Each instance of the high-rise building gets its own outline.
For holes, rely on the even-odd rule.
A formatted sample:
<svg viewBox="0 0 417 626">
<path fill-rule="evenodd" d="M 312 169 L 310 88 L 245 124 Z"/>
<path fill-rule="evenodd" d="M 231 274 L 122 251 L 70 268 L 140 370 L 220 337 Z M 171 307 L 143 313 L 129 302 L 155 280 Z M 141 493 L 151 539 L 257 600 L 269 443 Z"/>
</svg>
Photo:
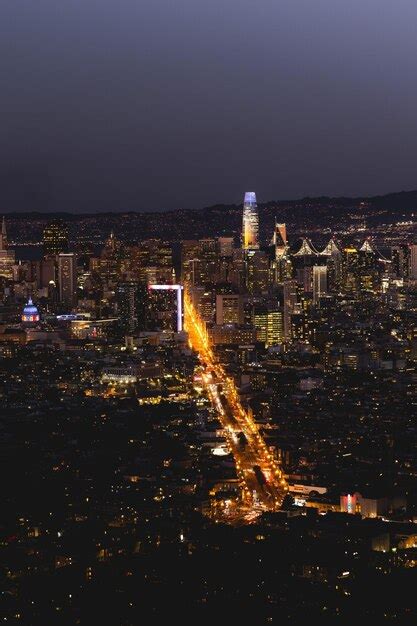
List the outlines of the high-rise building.
<svg viewBox="0 0 417 626">
<path fill-rule="evenodd" d="M 56 255 L 68 252 L 68 226 L 60 219 L 56 219 L 47 224 L 43 232 L 43 247 L 44 255 Z"/>
<path fill-rule="evenodd" d="M 267 307 L 263 305 L 255 305 L 253 312 L 253 325 L 256 329 L 257 333 L 257 340 L 266 344 L 267 342 L 267 329 L 268 321 L 267 317 L 268 313 Z"/>
<path fill-rule="evenodd" d="M 197 286 L 195 287 L 191 287 L 187 290 L 190 296 L 194 307 L 198 313 L 200 319 L 204 322 L 209 322 L 213 323 L 215 320 L 216 294 L 214 289 L 207 289 L 202 286 Z"/>
<path fill-rule="evenodd" d="M 0 235 L 0 250 L 3 250 L 7 249 L 8 245 L 7 238 L 7 234 L 5 218 L 3 215 L 2 221 L 2 225 Z"/>
<path fill-rule="evenodd" d="M 255 192 L 246 192 L 244 197 L 243 212 L 242 237 L 242 248 L 245 250 L 255 250 L 259 249 L 259 218 Z"/>
<path fill-rule="evenodd" d="M 270 346 L 278 345 L 283 343 L 285 339 L 284 330 L 284 321 L 283 310 L 280 308 L 276 308 L 276 309 L 268 311 L 267 323 L 267 345 Z"/>
<path fill-rule="evenodd" d="M 40 272 L 38 285 L 42 288 L 47 287 L 52 282 L 56 282 L 56 265 L 54 259 L 44 259 L 40 261 Z"/>
<path fill-rule="evenodd" d="M 283 256 L 287 249 L 287 242 L 286 223 L 279 223 L 275 223 L 273 238 L 272 239 L 272 245 L 274 246 L 275 254 L 275 258 L 277 259 Z"/>
<path fill-rule="evenodd" d="M 216 294 L 216 324 L 220 325 L 223 324 L 241 324 L 243 320 L 243 308 L 242 297 L 238 294 Z"/>
<path fill-rule="evenodd" d="M 77 261 L 75 253 L 62 253 L 58 255 L 58 275 L 59 297 L 60 303 L 65 307 L 71 309 L 76 306 L 77 300 Z"/>
<path fill-rule="evenodd" d="M 289 254 L 285 253 L 272 261 L 273 281 L 278 284 L 282 284 L 286 280 L 291 279 L 293 272 L 293 265 Z"/>
<path fill-rule="evenodd" d="M 266 347 L 282 344 L 284 340 L 283 310 L 279 307 L 271 308 L 269 306 L 257 305 L 254 309 L 253 323 L 257 331 L 257 339 L 260 341 L 265 343 Z"/>
<path fill-rule="evenodd" d="M 284 282 L 283 294 L 284 296 L 284 336 L 286 341 L 289 341 L 291 338 L 291 319 L 292 315 L 296 312 L 298 300 L 298 288 L 296 280 L 288 280 Z"/>
<path fill-rule="evenodd" d="M 353 247 L 348 247 L 343 250 L 343 262 L 342 279 L 343 283 L 342 285 L 344 292 L 350 293 L 354 293 L 358 291 L 359 261 L 359 257 L 358 250 Z"/>
<path fill-rule="evenodd" d="M 153 330 L 160 330 L 178 332 L 183 331 L 183 287 L 179 284 L 152 284 L 148 286 L 149 288 L 149 300 L 147 324 L 148 329 Z"/>
<path fill-rule="evenodd" d="M 406 244 L 400 244 L 391 248 L 391 272 L 393 277 L 398 278 L 408 278 L 410 273 L 410 246 Z"/>
<path fill-rule="evenodd" d="M 358 266 L 359 280 L 359 292 L 377 292 L 381 287 L 381 276 L 382 266 L 379 260 L 377 251 L 369 247 L 362 246 L 359 252 Z"/>
<path fill-rule="evenodd" d="M 320 298 L 327 293 L 328 288 L 327 281 L 327 266 L 321 266 L 315 265 L 312 269 L 313 295 L 313 300 L 314 304 L 318 304 L 320 302 Z"/>
<path fill-rule="evenodd" d="M 306 265 L 296 269 L 296 273 L 297 281 L 300 286 L 305 293 L 311 293 L 313 290 L 313 284 L 312 286 L 313 278 L 313 269 L 311 265 Z"/>
<path fill-rule="evenodd" d="M 417 280 L 417 244 L 410 244 L 409 249 L 410 249 L 409 258 L 409 276 L 411 280 Z"/>
<path fill-rule="evenodd" d="M 268 255 L 264 251 L 258 250 L 248 250 L 246 256 L 246 286 L 249 293 L 263 293 L 268 291 L 270 284 L 270 264 Z"/>
<path fill-rule="evenodd" d="M 320 258 L 326 257 L 327 273 L 327 285 L 329 291 L 338 291 L 341 284 L 343 273 L 343 257 L 342 253 L 334 239 L 332 238 L 320 253 Z"/>
<path fill-rule="evenodd" d="M 196 265 L 200 256 L 200 245 L 198 240 L 184 240 L 181 244 L 181 279 L 184 285 L 193 285 L 197 284 L 196 275 Z"/>
<path fill-rule="evenodd" d="M 126 335 L 131 335 L 136 330 L 144 330 L 146 322 L 146 307 L 148 294 L 146 284 L 133 281 L 125 281 L 117 283 L 116 294 L 117 310 L 119 318 L 119 325 Z"/>
<path fill-rule="evenodd" d="M 342 279 L 342 287 L 346 293 L 354 293 L 359 294 L 365 292 L 375 292 L 380 289 L 381 279 L 381 264 L 379 261 L 377 252 L 373 249 L 368 241 L 359 249 L 353 248 L 345 248 L 343 254 Z"/>
<path fill-rule="evenodd" d="M 224 245 L 214 239 L 208 238 L 197 241 L 190 240 L 182 242 L 181 259 L 181 272 L 182 280 L 185 285 L 204 285 L 207 283 L 216 282 L 219 274 L 219 253 L 220 245 Z M 227 247 L 230 248 L 230 243 L 229 241 Z M 224 238 L 225 240 L 230 238 Z"/>
<path fill-rule="evenodd" d="M 219 237 L 217 241 L 218 243 L 218 251 L 220 256 L 223 257 L 233 257 L 234 241 L 233 237 Z"/>
<path fill-rule="evenodd" d="M 6 278 L 13 278 L 13 266 L 15 263 L 15 255 L 14 250 L 9 249 L 8 244 L 5 218 L 3 217 L 1 230 L 0 237 L 0 276 Z"/>
</svg>

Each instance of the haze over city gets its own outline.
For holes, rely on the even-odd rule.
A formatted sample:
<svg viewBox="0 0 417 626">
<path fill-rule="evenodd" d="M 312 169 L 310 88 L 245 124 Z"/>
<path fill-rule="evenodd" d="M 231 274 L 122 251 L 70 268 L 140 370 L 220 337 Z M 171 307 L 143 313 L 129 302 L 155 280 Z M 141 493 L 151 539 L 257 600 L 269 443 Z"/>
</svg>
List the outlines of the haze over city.
<svg viewBox="0 0 417 626">
<path fill-rule="evenodd" d="M 200 1 L 74 0 L 60 3 L 55 0 L 3 0 L 0 9 L 0 71 L 3 78 L 0 105 L 0 211 L 44 210 L 85 212 L 194 208 L 241 201 L 242 189 L 256 189 L 262 201 L 325 195 L 360 196 L 415 189 L 417 83 L 415 75 L 417 9 L 414 0 L 318 0 Z"/>
</svg>

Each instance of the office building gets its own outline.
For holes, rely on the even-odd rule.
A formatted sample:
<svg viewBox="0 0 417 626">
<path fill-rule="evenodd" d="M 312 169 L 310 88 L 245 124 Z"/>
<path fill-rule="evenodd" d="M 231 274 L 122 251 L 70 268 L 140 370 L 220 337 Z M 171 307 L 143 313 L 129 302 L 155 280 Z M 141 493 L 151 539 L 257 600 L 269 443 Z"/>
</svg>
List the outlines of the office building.
<svg viewBox="0 0 417 626">
<path fill-rule="evenodd" d="M 216 294 L 216 324 L 220 325 L 223 324 L 241 324 L 243 320 L 243 312 L 242 297 L 237 294 Z"/>
<path fill-rule="evenodd" d="M 259 249 L 259 218 L 255 192 L 246 192 L 244 197 L 243 212 L 242 237 L 242 248 L 245 250 L 255 250 Z"/>
<path fill-rule="evenodd" d="M 118 283 L 116 290 L 117 311 L 119 319 L 119 325 L 126 335 L 131 335 L 137 330 L 143 330 L 146 325 L 147 297 L 148 295 L 146 284 L 133 281 L 124 281 Z"/>
<path fill-rule="evenodd" d="M 77 302 L 77 261 L 75 253 L 62 253 L 58 255 L 58 278 L 59 300 L 63 308 L 70 310 L 76 306 Z"/>
<path fill-rule="evenodd" d="M 275 255 L 275 259 L 278 259 L 284 255 L 287 249 L 287 242 L 286 223 L 279 223 L 275 223 L 273 238 L 272 239 L 272 244 L 274 247 Z"/>
<path fill-rule="evenodd" d="M 412 280 L 417 280 L 417 244 L 410 244 L 409 249 L 409 278 Z"/>
<path fill-rule="evenodd" d="M 9 279 L 13 278 L 13 267 L 15 264 L 15 255 L 14 250 L 10 249 L 8 245 L 6 226 L 5 218 L 3 217 L 1 230 L 0 237 L 0 277 L 9 278 Z"/>
<path fill-rule="evenodd" d="M 268 255 L 264 252 L 260 250 L 248 250 L 246 254 L 246 286 L 249 293 L 266 293 L 268 290 L 271 282 L 270 269 L 270 263 Z"/>
<path fill-rule="evenodd" d="M 219 256 L 224 257 L 233 257 L 234 241 L 233 237 L 220 237 L 217 239 L 218 245 L 218 250 Z"/>
<path fill-rule="evenodd" d="M 183 329 L 183 289 L 182 285 L 176 284 L 153 284 L 149 286 L 149 305 L 147 313 L 147 328 L 151 330 L 167 330 L 180 333 Z"/>
<path fill-rule="evenodd" d="M 313 295 L 313 300 L 314 304 L 319 304 L 320 299 L 323 295 L 327 294 L 328 287 L 327 280 L 327 266 L 319 266 L 315 265 L 312 269 Z"/>
<path fill-rule="evenodd" d="M 278 345 L 284 343 L 284 318 L 282 309 L 278 307 L 276 308 L 271 308 L 267 306 L 257 305 L 254 308 L 253 322 L 257 332 L 257 340 L 263 342 L 268 347 Z"/>
<path fill-rule="evenodd" d="M 43 251 L 45 256 L 56 255 L 68 252 L 68 226 L 60 219 L 55 219 L 46 226 L 43 232 Z"/>
<path fill-rule="evenodd" d="M 289 341 L 291 338 L 291 319 L 292 315 L 296 312 L 298 300 L 298 288 L 296 280 L 288 280 L 284 282 L 284 317 L 283 321 L 284 331 L 284 335 L 285 341 Z"/>
</svg>

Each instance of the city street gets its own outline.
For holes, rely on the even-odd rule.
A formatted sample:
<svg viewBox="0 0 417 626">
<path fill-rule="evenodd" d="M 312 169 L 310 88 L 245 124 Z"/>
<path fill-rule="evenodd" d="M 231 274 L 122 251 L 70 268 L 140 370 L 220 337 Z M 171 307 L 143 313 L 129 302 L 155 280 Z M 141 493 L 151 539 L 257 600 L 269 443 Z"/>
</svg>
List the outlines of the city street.
<svg viewBox="0 0 417 626">
<path fill-rule="evenodd" d="M 202 370 L 201 376 L 204 387 L 216 411 L 226 434 L 228 445 L 235 459 L 237 472 L 241 482 L 242 513 L 251 519 L 254 513 L 258 513 L 264 510 L 276 510 L 280 505 L 287 487 L 280 468 L 275 459 L 272 452 L 268 449 L 255 421 L 241 405 L 234 381 L 228 377 L 221 364 L 217 363 L 204 329 L 189 298 L 185 292 L 185 324 L 191 346 L 198 352 Z"/>
</svg>

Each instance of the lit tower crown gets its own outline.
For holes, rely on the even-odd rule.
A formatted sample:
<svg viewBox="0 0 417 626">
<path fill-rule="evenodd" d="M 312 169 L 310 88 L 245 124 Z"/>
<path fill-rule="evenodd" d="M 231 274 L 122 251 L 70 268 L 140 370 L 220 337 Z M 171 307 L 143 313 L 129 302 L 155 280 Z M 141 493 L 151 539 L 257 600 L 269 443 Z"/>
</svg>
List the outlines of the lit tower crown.
<svg viewBox="0 0 417 626">
<path fill-rule="evenodd" d="M 255 192 L 246 192 L 244 197 L 243 212 L 242 237 L 242 246 L 244 250 L 255 250 L 259 249 L 259 219 Z"/>
<path fill-rule="evenodd" d="M 275 226 L 273 235 L 272 240 L 272 244 L 275 248 L 275 253 L 276 259 L 284 255 L 287 249 L 287 244 L 286 223 L 279 223 L 275 222 Z"/>
</svg>

